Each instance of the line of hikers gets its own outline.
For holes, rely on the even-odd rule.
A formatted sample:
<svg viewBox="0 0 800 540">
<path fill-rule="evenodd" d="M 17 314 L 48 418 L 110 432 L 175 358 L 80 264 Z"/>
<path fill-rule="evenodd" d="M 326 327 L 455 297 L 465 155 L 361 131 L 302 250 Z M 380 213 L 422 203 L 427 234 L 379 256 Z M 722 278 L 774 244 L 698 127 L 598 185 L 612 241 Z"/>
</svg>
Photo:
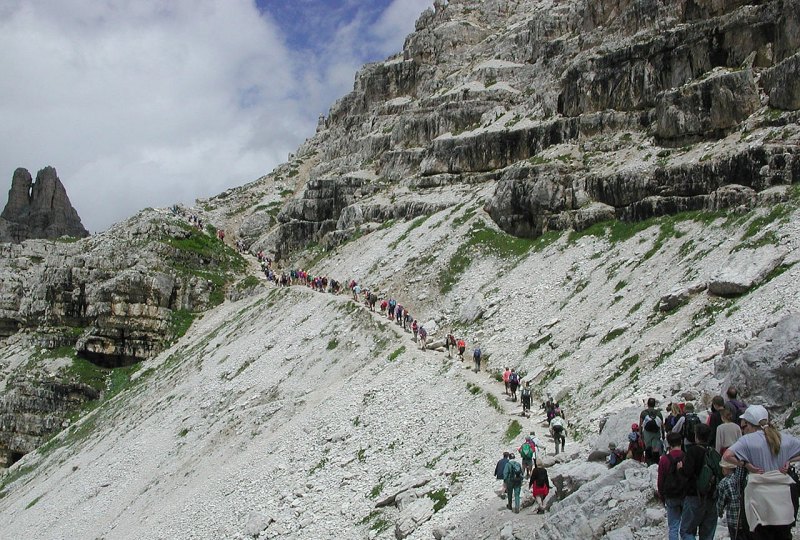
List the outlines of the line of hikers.
<svg viewBox="0 0 800 540">
<path fill-rule="evenodd" d="M 705 422 L 696 413 L 693 403 L 669 404 L 666 409 L 667 418 L 656 407 L 656 399 L 649 397 L 646 408 L 639 414 L 639 421 L 631 426 L 627 452 L 620 451 L 611 442 L 608 463 L 612 468 L 624 459 L 633 459 L 650 464 L 658 463 L 657 492 L 666 509 L 669 540 L 713 540 L 716 530 L 718 517 L 725 516 L 731 540 L 790 540 L 797 512 L 800 481 L 791 463 L 800 461 L 800 440 L 777 430 L 770 421 L 768 412 L 763 406 L 746 404 L 737 398 L 737 391 L 733 386 L 727 390 L 727 400 L 721 396 L 714 396 Z"/>
<path fill-rule="evenodd" d="M 532 495 L 536 512 L 545 513 L 545 506 L 544 502 L 552 486 L 550 482 L 546 468 L 539 463 L 537 459 L 539 452 L 544 452 L 544 447 L 532 431 L 517 450 L 522 463 L 516 461 L 516 454 L 512 452 L 503 452 L 503 456 L 496 464 L 494 474 L 497 479 L 502 481 L 501 489 L 497 492 L 499 497 L 507 500 L 507 508 L 515 513 L 519 513 L 521 505 L 521 490 L 524 480 L 528 479 L 528 486 Z"/>
</svg>

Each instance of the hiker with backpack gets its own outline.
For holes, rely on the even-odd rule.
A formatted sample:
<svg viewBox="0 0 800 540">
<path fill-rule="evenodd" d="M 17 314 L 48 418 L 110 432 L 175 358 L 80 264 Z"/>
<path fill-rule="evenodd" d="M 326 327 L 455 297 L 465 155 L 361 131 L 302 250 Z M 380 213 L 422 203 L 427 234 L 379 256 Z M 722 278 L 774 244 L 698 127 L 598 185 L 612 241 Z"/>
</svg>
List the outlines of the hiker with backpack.
<svg viewBox="0 0 800 540">
<path fill-rule="evenodd" d="M 530 386 L 530 381 L 526 381 L 524 385 L 521 390 L 522 415 L 527 417 L 529 415 L 531 408 L 532 394 Z"/>
<path fill-rule="evenodd" d="M 693 403 L 687 402 L 684 407 L 684 414 L 675 425 L 672 431 L 679 433 L 683 436 L 684 451 L 688 450 L 688 447 L 695 443 L 695 431 L 698 425 L 704 424 L 703 423 L 695 412 Z"/>
<path fill-rule="evenodd" d="M 750 405 L 740 417 L 743 434 L 741 438 L 724 452 L 724 460 L 738 467 L 746 467 L 749 473 L 744 494 L 743 506 L 752 537 L 759 540 L 768 538 L 782 540 L 792 539 L 791 527 L 795 519 L 796 507 L 793 503 L 791 487 L 794 482 L 789 474 L 791 463 L 800 461 L 800 440 L 786 433 L 779 432 L 771 423 L 766 409 L 759 405 Z"/>
<path fill-rule="evenodd" d="M 473 358 L 475 366 L 475 372 L 477 373 L 480 371 L 481 367 L 482 352 L 480 347 L 477 343 L 473 352 Z"/>
<path fill-rule="evenodd" d="M 455 344 L 455 339 L 452 333 L 448 333 L 445 339 L 445 344 L 447 351 L 448 358 L 451 358 L 451 348 L 455 348 L 456 342 Z"/>
<path fill-rule="evenodd" d="M 640 412 L 639 423 L 642 429 L 641 433 L 643 438 L 646 460 L 649 465 L 659 462 L 662 446 L 662 440 L 664 436 L 663 417 L 661 411 L 656 408 L 656 398 L 650 397 L 647 402 L 647 408 Z"/>
<path fill-rule="evenodd" d="M 667 409 L 668 415 L 664 421 L 664 426 L 666 433 L 671 432 L 674 427 L 679 420 L 682 416 L 681 409 L 677 403 L 669 403 Z"/>
<path fill-rule="evenodd" d="M 419 326 L 416 319 L 414 319 L 411 325 L 411 329 L 413 334 L 413 336 L 412 340 L 416 343 L 419 329 Z"/>
<path fill-rule="evenodd" d="M 536 453 L 536 445 L 532 438 L 529 436 L 526 437 L 524 442 L 518 449 L 522 462 L 523 471 L 525 471 L 526 477 L 530 476 L 532 470 L 534 466 Z"/>
<path fill-rule="evenodd" d="M 627 459 L 633 459 L 642 463 L 645 461 L 645 450 L 644 441 L 639 431 L 639 425 L 635 423 L 631 427 L 631 431 L 628 435 L 629 444 L 626 456 Z"/>
<path fill-rule="evenodd" d="M 504 478 L 505 467 L 509 460 L 510 452 L 503 452 L 503 458 L 498 461 L 495 468 L 494 474 L 495 478 L 501 481 L 501 489 L 499 493 L 498 492 L 499 497 L 504 498 L 506 497 L 506 487 L 505 483 Z"/>
<path fill-rule="evenodd" d="M 684 454 L 681 448 L 683 440 L 681 434 L 672 432 L 667 435 L 668 452 L 661 456 L 658 464 L 657 487 L 658 497 L 665 506 L 667 514 L 668 540 L 680 540 L 680 526 L 687 481 L 681 470 Z"/>
<path fill-rule="evenodd" d="M 511 372 L 511 371 L 509 367 L 505 367 L 503 373 L 502 377 L 503 379 L 505 390 L 504 389 L 504 394 L 508 395 L 509 393 L 509 379 Z"/>
<path fill-rule="evenodd" d="M 519 462 L 515 461 L 515 456 L 512 452 L 504 470 L 503 476 L 505 484 L 507 496 L 507 507 L 510 511 L 514 502 L 513 511 L 519 514 L 520 504 L 520 498 L 521 488 L 523 481 L 523 472 L 522 467 Z"/>
<path fill-rule="evenodd" d="M 420 326 L 418 332 L 422 350 L 426 350 L 427 340 L 427 332 L 424 326 Z"/>
<path fill-rule="evenodd" d="M 462 339 L 458 339 L 457 344 L 458 354 L 461 361 L 463 361 L 463 355 L 465 351 L 466 347 L 466 342 Z"/>
<path fill-rule="evenodd" d="M 519 375 L 513 367 L 509 375 L 508 385 L 510 393 L 511 400 L 515 402 L 517 401 L 517 388 L 518 390 L 520 380 Z"/>
<path fill-rule="evenodd" d="M 709 445 L 711 433 L 711 427 L 701 423 L 695 429 L 695 442 L 686 448 L 682 470 L 687 480 L 687 489 L 683 504 L 680 529 L 681 539 L 694 539 L 699 535 L 700 540 L 713 540 L 717 524 L 716 498 L 717 486 L 722 477 L 720 466 L 721 458 L 714 448 Z"/>
<path fill-rule="evenodd" d="M 549 493 L 550 487 L 550 483 L 547 471 L 544 467 L 538 466 L 533 469 L 533 470 L 530 476 L 529 486 L 537 507 L 536 511 L 541 514 L 545 512 L 544 501 Z"/>
<path fill-rule="evenodd" d="M 564 451 L 566 431 L 566 422 L 560 415 L 553 418 L 550 424 L 550 432 L 554 440 L 555 446 L 555 455 L 559 454 L 559 444 L 560 442 L 562 452 Z"/>
</svg>

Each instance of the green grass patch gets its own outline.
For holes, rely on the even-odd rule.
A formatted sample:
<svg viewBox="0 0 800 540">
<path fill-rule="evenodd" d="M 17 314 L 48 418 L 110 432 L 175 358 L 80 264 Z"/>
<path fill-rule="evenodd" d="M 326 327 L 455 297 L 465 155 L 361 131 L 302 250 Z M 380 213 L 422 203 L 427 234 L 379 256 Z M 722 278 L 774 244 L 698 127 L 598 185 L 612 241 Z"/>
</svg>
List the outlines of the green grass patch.
<svg viewBox="0 0 800 540">
<path fill-rule="evenodd" d="M 477 385 L 474 384 L 470 382 L 467 382 L 466 386 L 468 391 L 473 395 L 478 395 L 482 393 L 482 389 Z"/>
<path fill-rule="evenodd" d="M 440 272 L 438 278 L 441 293 L 445 294 L 451 290 L 476 257 L 489 255 L 504 260 L 517 259 L 527 254 L 534 244 L 534 240 L 515 237 L 504 232 L 490 228 L 483 224 L 475 224 L 471 228 L 467 239 L 450 259 L 447 264 Z"/>
<path fill-rule="evenodd" d="M 530 343 L 526 349 L 524 355 L 528 356 L 537 350 L 543 345 L 549 342 L 552 338 L 552 334 L 547 334 Z"/>
<path fill-rule="evenodd" d="M 382 478 L 371 490 L 369 496 L 370 499 L 374 499 L 378 497 L 383 490 L 385 483 L 385 482 Z"/>
<path fill-rule="evenodd" d="M 497 398 L 494 394 L 486 393 L 485 395 L 488 402 L 490 406 L 491 406 L 496 410 L 501 413 L 505 412 L 504 411 Z"/>
<path fill-rule="evenodd" d="M 425 216 L 421 216 L 414 220 L 404 233 L 394 241 L 389 244 L 389 249 L 392 250 L 396 249 L 400 244 L 402 242 L 408 238 L 411 232 L 422 225 L 430 216 L 426 215 Z"/>
<path fill-rule="evenodd" d="M 398 357 L 406 351 L 406 350 L 405 346 L 401 346 L 390 354 L 388 357 L 388 361 L 390 362 L 394 362 Z"/>
<path fill-rule="evenodd" d="M 433 509 L 435 513 L 438 512 L 446 506 L 449 501 L 447 494 L 446 488 L 442 488 L 437 490 L 433 491 L 427 493 L 427 495 L 434 503 Z"/>
<path fill-rule="evenodd" d="M 252 288 L 260 285 L 261 281 L 260 279 L 251 275 L 246 277 L 235 285 L 238 290 L 244 290 Z"/>
<path fill-rule="evenodd" d="M 183 309 L 173 311 L 170 315 L 170 323 L 172 339 L 177 340 L 184 336 L 197 316 L 197 315 L 188 310 Z"/>
<path fill-rule="evenodd" d="M 188 434 L 190 430 L 187 428 L 183 428 L 178 432 L 179 437 L 184 437 Z"/>
<path fill-rule="evenodd" d="M 329 341 L 326 347 L 326 350 L 333 350 L 337 348 L 339 344 L 338 340 L 334 338 L 330 340 Z"/>
<path fill-rule="evenodd" d="M 539 385 L 543 386 L 554 380 L 562 374 L 562 369 L 553 367 L 551 367 L 545 374 L 541 380 Z"/>
<path fill-rule="evenodd" d="M 39 500 L 41 500 L 44 495 L 44 494 L 35 498 L 30 502 L 26 505 L 25 510 L 29 509 L 39 502 Z"/>
<path fill-rule="evenodd" d="M 509 443 L 513 441 L 519 436 L 522 431 L 522 425 L 516 420 L 512 420 L 507 429 L 504 436 L 504 442 Z"/>
<path fill-rule="evenodd" d="M 624 328 L 617 328 L 609 332 L 601 339 L 600 343 L 603 344 L 607 343 L 615 339 L 625 333 L 626 329 Z"/>
<path fill-rule="evenodd" d="M 628 312 L 628 316 L 632 315 L 638 311 L 641 307 L 643 305 L 643 301 L 638 302 L 632 306 Z"/>
<path fill-rule="evenodd" d="M 640 358 L 638 354 L 634 354 L 622 360 L 618 366 L 615 372 L 608 377 L 603 384 L 604 387 L 609 384 L 615 380 L 626 372 L 634 365 L 638 362 Z M 638 370 L 637 372 L 637 379 L 638 377 Z"/>
<path fill-rule="evenodd" d="M 618 292 L 627 286 L 627 282 L 624 280 L 620 280 L 615 286 L 614 291 L 617 292 Z"/>
</svg>

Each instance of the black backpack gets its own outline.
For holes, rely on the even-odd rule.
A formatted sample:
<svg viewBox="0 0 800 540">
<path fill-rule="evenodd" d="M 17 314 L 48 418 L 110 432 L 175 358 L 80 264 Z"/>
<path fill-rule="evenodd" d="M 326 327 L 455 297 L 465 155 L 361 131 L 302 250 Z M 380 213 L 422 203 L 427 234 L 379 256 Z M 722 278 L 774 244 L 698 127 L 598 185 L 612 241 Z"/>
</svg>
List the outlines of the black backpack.
<svg viewBox="0 0 800 540">
<path fill-rule="evenodd" d="M 704 450 L 703 461 L 696 482 L 697 494 L 702 497 L 710 497 L 715 498 L 718 483 L 722 478 L 722 474 L 720 464 L 721 457 L 714 448 L 706 447 Z"/>
<path fill-rule="evenodd" d="M 688 488 L 688 479 L 681 469 L 677 469 L 677 464 L 683 461 L 685 457 L 674 458 L 672 454 L 666 454 L 666 457 L 669 461 L 669 466 L 662 485 L 661 494 L 662 498 L 681 498 L 685 496 Z"/>
<path fill-rule="evenodd" d="M 682 435 L 684 439 L 691 443 L 695 443 L 695 432 L 696 426 L 702 424 L 702 422 L 696 413 L 687 413 L 684 419 L 684 423 L 682 427 Z"/>
</svg>

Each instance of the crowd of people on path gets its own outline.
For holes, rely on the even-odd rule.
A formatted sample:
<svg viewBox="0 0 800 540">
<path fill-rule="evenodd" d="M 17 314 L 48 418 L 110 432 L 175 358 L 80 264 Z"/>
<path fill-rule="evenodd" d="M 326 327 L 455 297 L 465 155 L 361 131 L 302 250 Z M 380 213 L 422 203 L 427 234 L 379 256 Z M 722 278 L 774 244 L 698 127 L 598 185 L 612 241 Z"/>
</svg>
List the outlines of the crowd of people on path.
<svg viewBox="0 0 800 540">
<path fill-rule="evenodd" d="M 519 513 L 521 508 L 521 492 L 523 484 L 527 480 L 532 499 L 535 513 L 545 513 L 545 499 L 553 486 L 550 482 L 546 468 L 537 459 L 540 453 L 544 452 L 544 448 L 534 432 L 531 432 L 517 450 L 521 462 L 516 461 L 517 454 L 507 451 L 503 453 L 503 457 L 496 463 L 494 476 L 503 483 L 497 495 L 507 501 L 506 507 L 515 513 Z"/>
<path fill-rule="evenodd" d="M 800 440 L 788 434 L 779 432 L 770 420 L 768 411 L 761 405 L 748 405 L 737 398 L 737 389 L 732 387 L 726 391 L 727 399 L 722 396 L 713 397 L 706 420 L 701 419 L 693 403 L 669 403 L 663 412 L 658 408 L 655 398 L 649 398 L 637 421 L 632 424 L 626 452 L 609 443 L 608 465 L 612 468 L 627 458 L 650 465 L 657 464 L 657 493 L 666 510 L 669 540 L 712 540 L 715 536 L 718 518 L 724 516 L 731 540 L 790 540 L 798 506 L 798 477 L 791 464 L 800 460 Z"/>
</svg>

